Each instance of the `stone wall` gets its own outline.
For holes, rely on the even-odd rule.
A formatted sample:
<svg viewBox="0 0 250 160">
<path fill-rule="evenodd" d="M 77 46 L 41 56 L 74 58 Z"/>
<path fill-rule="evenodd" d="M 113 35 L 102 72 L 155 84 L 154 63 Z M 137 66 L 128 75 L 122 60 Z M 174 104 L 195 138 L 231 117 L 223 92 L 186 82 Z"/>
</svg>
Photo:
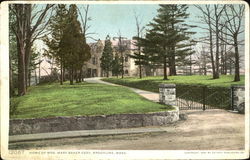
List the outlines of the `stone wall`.
<svg viewBox="0 0 250 160">
<path fill-rule="evenodd" d="M 138 127 L 149 126 L 160 126 L 169 124 L 179 120 L 179 111 L 177 107 L 176 110 L 171 111 L 159 112 L 150 113 L 144 114 L 123 114 L 95 116 L 85 116 L 63 117 L 46 118 L 28 119 L 23 119 L 10 120 L 10 128 L 9 133 L 10 135 L 27 134 L 39 133 L 54 132 L 66 131 L 77 130 L 88 130 L 103 129 L 126 128 Z"/>
<path fill-rule="evenodd" d="M 231 87 L 232 91 L 232 103 L 233 109 L 238 110 L 240 113 L 244 113 L 245 103 L 245 87 L 243 86 L 235 85 Z"/>
</svg>

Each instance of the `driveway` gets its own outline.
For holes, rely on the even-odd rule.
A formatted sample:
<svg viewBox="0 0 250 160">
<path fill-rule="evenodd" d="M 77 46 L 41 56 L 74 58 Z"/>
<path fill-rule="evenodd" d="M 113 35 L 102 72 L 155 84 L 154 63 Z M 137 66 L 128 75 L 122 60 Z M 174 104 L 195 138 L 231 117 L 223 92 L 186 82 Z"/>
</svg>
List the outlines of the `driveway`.
<svg viewBox="0 0 250 160">
<path fill-rule="evenodd" d="M 48 140 L 28 142 L 11 143 L 9 148 L 15 149 L 19 148 L 30 149 L 72 149 L 77 149 L 81 150 L 85 149 L 126 150 L 240 150 L 244 149 L 244 115 L 229 112 L 224 110 L 214 109 L 215 110 L 197 111 L 186 111 L 188 118 L 187 120 L 178 122 L 165 127 L 159 127 L 167 131 L 162 133 L 157 133 L 129 135 L 106 136 L 82 138 L 69 138 L 54 140 Z"/>
</svg>

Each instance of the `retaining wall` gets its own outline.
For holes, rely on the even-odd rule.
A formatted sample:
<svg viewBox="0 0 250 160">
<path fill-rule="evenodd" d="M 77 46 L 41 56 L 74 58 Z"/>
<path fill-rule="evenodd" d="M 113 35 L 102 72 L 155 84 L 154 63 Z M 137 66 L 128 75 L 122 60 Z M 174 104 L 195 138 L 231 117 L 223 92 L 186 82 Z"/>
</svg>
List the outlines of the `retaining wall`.
<svg viewBox="0 0 250 160">
<path fill-rule="evenodd" d="M 149 126 L 160 126 L 172 123 L 179 120 L 179 111 L 177 107 L 176 110 L 171 111 L 159 112 L 150 113 L 144 114 L 123 114 L 95 116 L 85 116 L 63 117 L 46 118 L 26 119 L 18 119 L 10 120 L 10 126 L 9 133 L 10 135 L 27 134 L 39 133 L 54 132 L 66 131 L 77 130 L 88 130 L 103 129 L 126 128 L 138 127 Z"/>
</svg>

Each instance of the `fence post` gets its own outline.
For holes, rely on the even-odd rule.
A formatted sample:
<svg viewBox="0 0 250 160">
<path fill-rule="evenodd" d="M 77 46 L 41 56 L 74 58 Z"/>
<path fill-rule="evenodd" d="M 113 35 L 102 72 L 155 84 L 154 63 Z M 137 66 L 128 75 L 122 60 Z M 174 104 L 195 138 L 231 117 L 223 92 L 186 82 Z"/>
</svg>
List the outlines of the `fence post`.
<svg viewBox="0 0 250 160">
<path fill-rule="evenodd" d="M 203 101 L 203 111 L 205 111 L 205 107 L 206 105 L 205 102 L 206 104 L 205 98 L 206 100 L 206 92 L 205 94 L 206 90 L 206 86 L 204 86 L 202 90 L 203 90 L 202 93 L 203 97 L 202 95 Z"/>
<path fill-rule="evenodd" d="M 245 105 L 245 87 L 242 85 L 235 85 L 230 87 L 234 88 L 232 90 L 232 104 L 233 110 L 237 110 L 241 113 L 244 113 Z"/>
</svg>

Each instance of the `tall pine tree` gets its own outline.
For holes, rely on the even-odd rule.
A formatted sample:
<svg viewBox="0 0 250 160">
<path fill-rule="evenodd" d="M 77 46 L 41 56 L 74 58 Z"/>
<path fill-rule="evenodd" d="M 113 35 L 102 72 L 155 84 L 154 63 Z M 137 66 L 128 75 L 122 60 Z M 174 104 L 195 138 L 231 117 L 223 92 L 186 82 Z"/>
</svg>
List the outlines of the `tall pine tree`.
<svg viewBox="0 0 250 160">
<path fill-rule="evenodd" d="M 80 77 L 78 76 L 78 71 L 81 70 L 84 63 L 86 61 L 90 58 L 90 48 L 86 43 L 86 41 L 81 29 L 80 23 L 77 18 L 77 9 L 76 5 L 70 5 L 69 7 L 69 11 L 67 17 L 67 22 L 64 30 L 63 31 L 62 37 L 59 44 L 59 50 L 64 56 L 65 57 L 64 62 L 65 67 L 68 69 L 70 77 L 70 83 L 72 86 L 74 78 Z"/>
<path fill-rule="evenodd" d="M 156 65 L 161 64 L 163 65 L 164 75 L 164 80 L 167 80 L 167 65 L 170 69 L 170 75 L 176 75 L 176 62 L 182 62 L 185 58 L 193 53 L 190 46 L 194 44 L 191 40 L 191 35 L 195 33 L 187 30 L 190 28 L 195 27 L 185 23 L 185 19 L 189 16 L 186 12 L 187 8 L 187 5 L 174 5 L 165 4 L 160 6 L 158 10 L 158 14 L 148 26 L 150 27 L 146 34 L 145 40 L 142 40 L 143 45 L 144 49 L 144 54 L 147 54 L 151 63 L 155 63 Z"/>
<path fill-rule="evenodd" d="M 115 56 L 112 62 L 112 75 L 113 75 L 117 76 L 118 79 L 118 76 L 122 71 L 122 67 L 121 62 L 122 59 L 119 57 L 118 53 L 115 53 Z"/>
<path fill-rule="evenodd" d="M 100 60 L 101 60 L 101 68 L 102 68 L 105 73 L 106 71 L 106 76 L 109 77 L 109 71 L 113 70 L 112 69 L 113 53 L 112 46 L 109 35 L 106 37 L 105 44 L 103 51 L 102 56 Z"/>
</svg>

